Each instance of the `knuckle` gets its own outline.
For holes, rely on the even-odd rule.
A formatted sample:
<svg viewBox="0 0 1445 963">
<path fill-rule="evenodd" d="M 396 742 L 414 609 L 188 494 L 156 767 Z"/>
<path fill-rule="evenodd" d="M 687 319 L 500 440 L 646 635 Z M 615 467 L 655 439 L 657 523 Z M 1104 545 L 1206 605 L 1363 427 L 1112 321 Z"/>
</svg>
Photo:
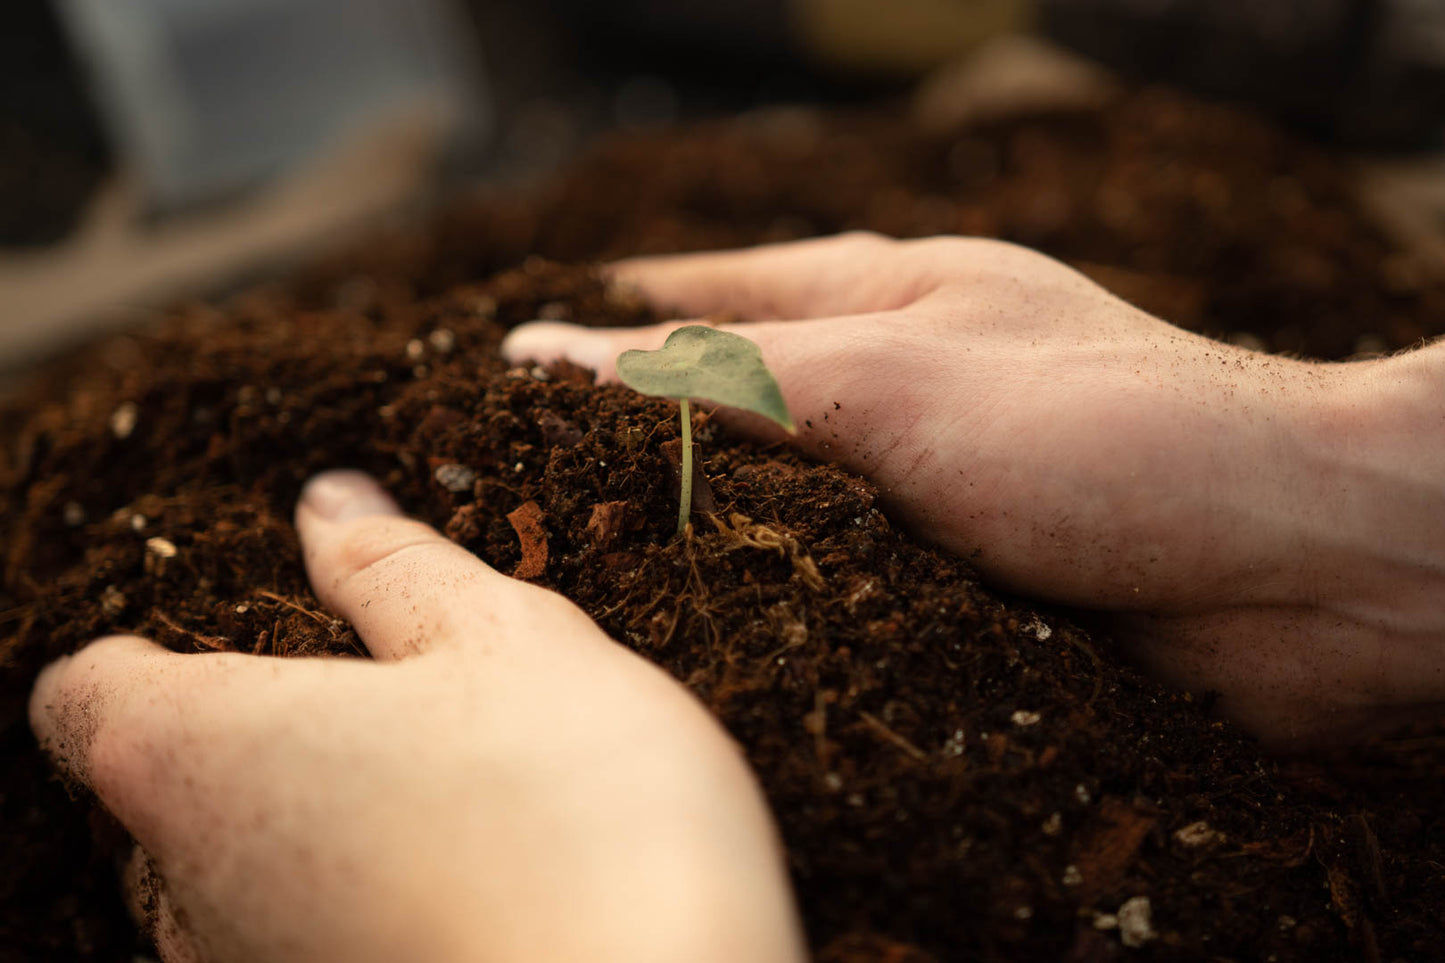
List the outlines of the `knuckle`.
<svg viewBox="0 0 1445 963">
<path fill-rule="evenodd" d="M 910 255 L 931 266 L 930 271 L 938 276 L 944 288 L 955 289 L 993 280 L 1023 277 L 1043 279 L 1050 277 L 1059 270 L 1067 270 L 1060 262 L 1030 248 L 1010 242 L 985 238 L 935 237 L 904 242 Z"/>
<path fill-rule="evenodd" d="M 420 550 L 433 546 L 441 539 L 433 530 L 421 523 L 409 519 L 386 518 L 366 520 L 349 525 L 322 549 L 321 558 L 337 580 L 346 580 L 394 565 Z"/>
</svg>

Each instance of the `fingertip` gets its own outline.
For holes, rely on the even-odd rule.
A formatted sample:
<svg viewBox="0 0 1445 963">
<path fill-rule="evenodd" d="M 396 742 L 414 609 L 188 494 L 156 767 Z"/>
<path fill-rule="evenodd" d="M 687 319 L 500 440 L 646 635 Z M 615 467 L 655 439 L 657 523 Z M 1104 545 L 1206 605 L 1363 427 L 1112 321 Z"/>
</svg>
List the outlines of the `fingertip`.
<svg viewBox="0 0 1445 963">
<path fill-rule="evenodd" d="M 43 669 L 34 683 L 28 707 L 29 721 L 37 740 L 63 770 L 84 780 L 83 765 L 110 701 L 117 691 L 133 683 L 138 660 L 168 652 L 157 644 L 136 636 L 118 635 L 100 638 L 75 653 L 56 660 Z"/>
<path fill-rule="evenodd" d="M 615 344 L 615 332 L 604 332 L 578 325 L 551 321 L 534 321 L 512 329 L 501 345 L 502 356 L 510 363 L 532 362 L 545 364 L 564 359 L 580 367 L 591 369 L 596 373 L 598 381 L 609 380 L 615 373 L 615 362 L 618 351 Z"/>
<path fill-rule="evenodd" d="M 299 527 L 304 516 L 337 523 L 365 517 L 402 515 L 401 510 L 392 497 L 372 477 L 361 471 L 341 469 L 322 472 L 307 482 L 298 501 L 297 518 Z"/>
<path fill-rule="evenodd" d="M 669 261 L 675 259 L 676 255 L 633 256 L 603 265 L 598 271 L 613 289 L 650 300 L 647 282 L 652 272 L 667 265 Z"/>
<path fill-rule="evenodd" d="M 62 680 L 74 656 L 62 656 L 45 667 L 37 677 L 33 686 L 28 706 L 29 719 L 32 730 L 43 745 L 50 740 L 53 729 L 51 721 L 59 705 L 59 695 L 62 690 Z"/>
</svg>

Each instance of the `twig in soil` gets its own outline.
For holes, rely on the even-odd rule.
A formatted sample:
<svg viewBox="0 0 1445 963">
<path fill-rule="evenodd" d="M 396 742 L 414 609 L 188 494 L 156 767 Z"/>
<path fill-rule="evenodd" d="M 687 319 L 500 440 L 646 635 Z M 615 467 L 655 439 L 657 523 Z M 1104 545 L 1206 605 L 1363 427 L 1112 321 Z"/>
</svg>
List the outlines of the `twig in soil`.
<svg viewBox="0 0 1445 963">
<path fill-rule="evenodd" d="M 674 605 L 672 616 L 667 630 L 662 639 L 656 644 L 655 648 L 662 649 L 668 645 L 676 631 L 680 618 L 682 607 L 686 599 L 686 595 L 678 598 Z"/>
<path fill-rule="evenodd" d="M 813 736 L 815 756 L 820 766 L 827 768 L 828 746 L 826 735 L 827 729 L 827 702 L 821 690 L 814 690 L 814 709 L 805 715 L 803 721 L 804 729 Z"/>
<path fill-rule="evenodd" d="M 797 648 L 804 644 L 802 641 L 790 641 L 769 653 L 761 660 L 762 664 L 766 665 L 771 663 L 775 660 L 793 649 Z"/>
<path fill-rule="evenodd" d="M 883 738 L 917 761 L 926 761 L 927 755 L 910 741 L 889 727 L 880 719 L 866 711 L 859 711 L 860 718 Z"/>
<path fill-rule="evenodd" d="M 0 612 L 0 624 L 19 619 L 34 609 L 33 604 L 21 606 Z"/>
<path fill-rule="evenodd" d="M 789 559 L 795 573 L 807 588 L 818 591 L 824 587 L 825 581 L 811 557 L 795 537 L 760 523 L 754 523 L 750 517 L 734 511 L 725 522 L 718 515 L 711 515 L 710 519 L 720 535 L 724 536 L 729 542 L 724 551 L 732 551 L 742 548 L 751 548 L 778 553 L 779 557 Z"/>
<path fill-rule="evenodd" d="M 1092 691 L 1085 705 L 1086 709 L 1092 707 L 1100 695 L 1103 685 L 1104 666 L 1103 661 L 1097 652 L 1080 630 L 1063 632 L 1065 640 L 1074 648 L 1086 655 L 1090 661 L 1094 670 Z"/>
<path fill-rule="evenodd" d="M 618 603 L 603 610 L 593 617 L 595 621 L 600 621 L 631 605 L 635 593 L 630 591 Z M 647 615 L 662 599 L 667 598 L 669 593 L 664 590 L 655 594 L 652 600 L 634 614 L 633 619 L 638 620 Z"/>
<path fill-rule="evenodd" d="M 173 631 L 192 640 L 197 649 L 209 651 L 225 651 L 229 646 L 228 640 L 221 637 L 207 636 L 186 628 L 179 624 L 162 612 L 152 609 L 151 615 L 164 626 Z"/>
<path fill-rule="evenodd" d="M 262 590 L 255 593 L 259 596 L 291 608 L 311 618 L 321 624 L 329 626 L 333 620 L 321 613 L 308 609 L 285 597 L 269 591 Z"/>
</svg>

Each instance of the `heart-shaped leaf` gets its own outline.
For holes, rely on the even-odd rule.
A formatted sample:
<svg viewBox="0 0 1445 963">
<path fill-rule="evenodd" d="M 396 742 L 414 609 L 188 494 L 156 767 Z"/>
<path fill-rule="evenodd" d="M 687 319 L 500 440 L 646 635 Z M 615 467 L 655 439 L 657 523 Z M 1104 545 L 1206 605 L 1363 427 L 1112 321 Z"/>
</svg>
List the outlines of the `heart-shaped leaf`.
<svg viewBox="0 0 1445 963">
<path fill-rule="evenodd" d="M 764 363 L 758 346 L 746 337 L 705 326 L 692 325 L 680 328 L 671 333 L 661 349 L 655 351 L 627 350 L 617 358 L 618 377 L 627 385 L 642 394 L 681 400 L 698 399 L 750 411 L 768 418 L 790 432 L 794 432 L 794 425 L 776 381 Z"/>
</svg>

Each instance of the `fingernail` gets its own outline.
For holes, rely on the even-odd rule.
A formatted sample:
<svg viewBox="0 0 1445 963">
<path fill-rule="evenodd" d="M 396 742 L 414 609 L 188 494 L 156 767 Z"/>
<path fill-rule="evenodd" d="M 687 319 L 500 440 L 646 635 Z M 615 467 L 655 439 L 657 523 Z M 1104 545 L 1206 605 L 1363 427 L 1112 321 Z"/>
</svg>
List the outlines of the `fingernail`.
<svg viewBox="0 0 1445 963">
<path fill-rule="evenodd" d="M 611 338 L 583 326 L 550 321 L 534 321 L 515 328 L 504 340 L 501 346 L 502 355 L 511 363 L 532 360 L 544 364 L 564 357 L 575 365 L 597 371 L 604 370 L 612 358 Z"/>
<path fill-rule="evenodd" d="M 362 472 L 349 470 L 327 471 L 314 477 L 304 487 L 301 498 L 302 503 L 307 509 L 328 520 L 339 522 L 369 516 L 401 514 L 393 499 L 369 476 Z"/>
</svg>

